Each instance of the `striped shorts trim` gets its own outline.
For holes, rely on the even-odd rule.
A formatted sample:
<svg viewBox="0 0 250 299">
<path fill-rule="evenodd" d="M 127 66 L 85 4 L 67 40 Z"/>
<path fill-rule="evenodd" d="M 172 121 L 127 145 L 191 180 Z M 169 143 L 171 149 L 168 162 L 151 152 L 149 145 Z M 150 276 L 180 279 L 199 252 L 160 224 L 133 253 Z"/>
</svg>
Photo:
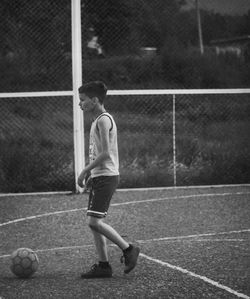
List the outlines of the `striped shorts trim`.
<svg viewBox="0 0 250 299">
<path fill-rule="evenodd" d="M 102 218 L 106 217 L 107 213 L 108 212 L 99 212 L 91 210 L 87 210 L 87 216 L 91 216 L 99 218 Z"/>
</svg>

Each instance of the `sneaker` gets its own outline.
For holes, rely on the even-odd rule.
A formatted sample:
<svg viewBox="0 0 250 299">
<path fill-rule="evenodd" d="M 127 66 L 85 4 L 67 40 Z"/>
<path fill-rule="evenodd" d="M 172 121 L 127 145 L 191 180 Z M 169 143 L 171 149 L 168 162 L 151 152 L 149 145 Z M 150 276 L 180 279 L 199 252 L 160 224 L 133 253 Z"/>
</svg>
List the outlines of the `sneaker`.
<svg viewBox="0 0 250 299">
<path fill-rule="evenodd" d="M 87 279 L 96 278 L 108 278 L 112 277 L 112 269 L 110 265 L 108 267 L 104 268 L 100 267 L 98 264 L 94 264 L 88 272 L 84 273 L 81 274 L 81 278 Z"/>
<path fill-rule="evenodd" d="M 139 255 L 140 249 L 138 247 L 134 247 L 134 245 L 131 250 L 127 252 L 124 252 L 123 257 L 122 255 L 121 260 L 122 264 L 125 260 L 125 266 L 124 273 L 127 274 L 134 269 L 137 263 L 137 260 Z"/>
</svg>

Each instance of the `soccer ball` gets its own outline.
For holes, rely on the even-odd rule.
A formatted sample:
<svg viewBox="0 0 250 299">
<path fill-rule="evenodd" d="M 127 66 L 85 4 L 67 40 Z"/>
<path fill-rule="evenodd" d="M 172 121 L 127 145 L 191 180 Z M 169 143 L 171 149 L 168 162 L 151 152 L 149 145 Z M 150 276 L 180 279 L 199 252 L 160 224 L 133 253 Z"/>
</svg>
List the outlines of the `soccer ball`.
<svg viewBox="0 0 250 299">
<path fill-rule="evenodd" d="M 37 256 L 35 252 L 32 250 L 28 248 L 20 248 L 18 249 L 12 253 L 11 258 L 11 263 L 10 268 L 13 273 L 17 276 L 21 278 L 27 278 L 33 275 L 37 270 L 39 265 L 39 261 Z"/>
</svg>

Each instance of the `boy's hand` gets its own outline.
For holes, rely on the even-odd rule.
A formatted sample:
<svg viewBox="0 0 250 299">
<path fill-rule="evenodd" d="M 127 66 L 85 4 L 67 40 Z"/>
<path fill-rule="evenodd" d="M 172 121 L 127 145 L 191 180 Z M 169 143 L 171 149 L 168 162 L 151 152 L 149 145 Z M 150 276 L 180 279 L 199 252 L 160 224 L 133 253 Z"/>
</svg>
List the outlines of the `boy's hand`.
<svg viewBox="0 0 250 299">
<path fill-rule="evenodd" d="M 84 180 L 87 174 L 84 170 L 83 170 L 79 176 L 78 178 L 78 182 L 77 180 L 79 186 L 82 188 L 84 188 Z"/>
<path fill-rule="evenodd" d="M 92 180 L 90 172 L 88 171 L 83 170 L 79 176 L 78 179 L 78 185 L 82 188 L 84 188 L 84 191 L 82 192 L 86 192 L 90 190 L 92 186 Z M 85 180 L 85 184 L 84 182 Z"/>
<path fill-rule="evenodd" d="M 92 189 L 92 185 L 93 183 L 91 175 L 90 174 L 86 176 L 85 179 L 85 184 L 84 191 L 82 192 L 87 192 L 87 193 Z"/>
</svg>

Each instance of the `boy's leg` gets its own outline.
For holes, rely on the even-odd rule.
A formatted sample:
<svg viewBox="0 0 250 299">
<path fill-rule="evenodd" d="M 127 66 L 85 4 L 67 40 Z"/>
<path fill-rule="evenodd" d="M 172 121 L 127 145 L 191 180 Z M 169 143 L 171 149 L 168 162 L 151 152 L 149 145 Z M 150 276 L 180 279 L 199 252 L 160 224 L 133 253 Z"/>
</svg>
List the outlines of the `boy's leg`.
<svg viewBox="0 0 250 299">
<path fill-rule="evenodd" d="M 89 203 L 87 212 L 87 216 L 89 216 L 89 225 L 93 233 L 95 240 L 96 247 L 100 260 L 108 260 L 107 250 L 105 237 L 118 246 L 123 252 L 125 263 L 125 267 L 124 272 L 128 273 L 135 267 L 139 254 L 139 248 L 133 246 L 127 242 L 120 236 L 118 232 L 109 225 L 103 222 L 103 219 L 107 214 L 111 198 L 119 181 L 119 177 L 98 177 L 93 179 L 93 184 L 90 195 L 89 199 Z M 83 274 L 82 277 L 87 278 L 92 277 L 97 273 L 95 268 L 93 273 L 92 269 L 88 275 Z M 98 267 L 97 270 L 98 273 Z"/>
<path fill-rule="evenodd" d="M 122 250 L 124 250 L 129 247 L 129 243 L 124 240 L 115 229 L 114 229 L 109 225 L 103 222 L 102 218 L 92 217 L 90 215 L 89 224 L 89 225 L 92 231 L 93 231 L 104 236 L 119 247 Z"/>
<path fill-rule="evenodd" d="M 106 237 L 103 235 L 91 229 L 91 231 L 93 235 L 97 252 L 98 253 L 99 261 L 104 262 L 108 262 L 108 255 L 106 241 Z"/>
<path fill-rule="evenodd" d="M 122 250 L 129 247 L 129 244 L 110 226 L 104 223 L 101 218 L 90 216 L 89 219 L 89 225 L 93 234 L 98 255 L 99 259 L 99 264 L 94 264 L 90 271 L 82 273 L 81 277 L 86 279 L 91 278 L 99 278 L 112 277 L 112 269 L 108 261 L 108 255 L 107 251 L 106 238 L 110 239 L 114 243 L 119 246 Z"/>
<path fill-rule="evenodd" d="M 93 235 L 96 248 L 99 259 L 99 264 L 94 264 L 89 271 L 81 273 L 81 277 L 85 279 L 98 278 L 108 278 L 112 277 L 112 268 L 108 260 L 108 255 L 106 241 L 106 237 L 92 229 L 91 230 L 91 231 Z"/>
<path fill-rule="evenodd" d="M 125 241 L 111 226 L 103 222 L 102 218 L 90 217 L 89 221 L 89 225 L 92 231 L 96 233 L 97 236 L 97 234 L 105 236 L 107 238 L 119 247 L 123 252 L 123 257 L 125 262 L 125 266 L 124 273 L 128 273 L 133 270 L 136 265 L 140 250 L 138 247 L 133 246 Z M 99 256 L 103 256 L 102 255 L 104 252 L 99 251 Z M 98 251 L 98 246 L 97 249 Z"/>
</svg>

